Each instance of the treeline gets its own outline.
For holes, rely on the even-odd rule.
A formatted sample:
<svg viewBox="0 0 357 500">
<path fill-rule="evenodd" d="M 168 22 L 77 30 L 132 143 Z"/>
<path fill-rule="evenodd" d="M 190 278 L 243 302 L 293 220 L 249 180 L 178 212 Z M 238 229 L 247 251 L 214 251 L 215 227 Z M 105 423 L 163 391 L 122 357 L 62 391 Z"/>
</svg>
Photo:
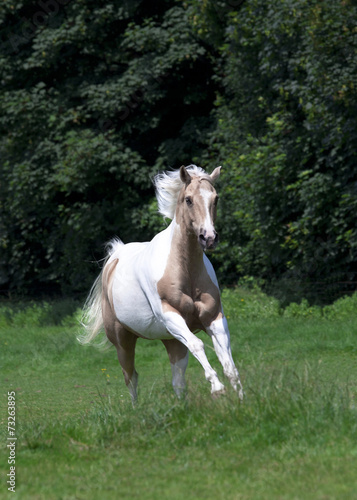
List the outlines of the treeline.
<svg viewBox="0 0 357 500">
<path fill-rule="evenodd" d="M 213 258 L 223 283 L 232 284 L 248 274 L 287 297 L 317 295 L 313 284 L 343 283 L 345 292 L 357 288 L 357 170 L 356 161 L 357 129 L 357 4 L 352 1 L 290 1 L 266 2 L 262 0 L 201 1 L 139 1 L 49 0 L 13 2 L 4 0 L 0 9 L 1 50 L 0 65 L 0 289 L 4 292 L 76 294 L 87 290 L 99 268 L 94 262 L 103 256 L 103 243 L 116 234 L 126 241 L 149 239 L 165 225 L 158 215 L 150 178 L 158 171 L 194 162 L 210 170 L 221 163 L 219 228 L 222 241 Z"/>
</svg>

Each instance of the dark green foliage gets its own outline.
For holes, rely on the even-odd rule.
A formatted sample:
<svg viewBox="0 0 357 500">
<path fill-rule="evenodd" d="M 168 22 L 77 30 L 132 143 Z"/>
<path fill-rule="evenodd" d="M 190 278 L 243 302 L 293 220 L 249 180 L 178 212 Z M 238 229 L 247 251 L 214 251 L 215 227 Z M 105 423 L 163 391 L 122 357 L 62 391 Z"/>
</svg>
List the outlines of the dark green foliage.
<svg viewBox="0 0 357 500">
<path fill-rule="evenodd" d="M 185 8 L 178 1 L 160 1 L 151 5 L 142 1 L 110 1 L 102 5 L 90 0 L 46 0 L 42 2 L 24 1 L 19 3 L 3 2 L 0 14 L 1 37 L 0 148 L 0 180 L 1 184 L 0 227 L 1 231 L 0 286 L 33 292 L 41 288 L 75 292 L 87 289 L 98 269 L 88 262 L 102 257 L 104 242 L 117 234 L 125 241 L 146 239 L 153 235 L 152 221 L 147 225 L 145 205 L 154 196 L 150 178 L 160 169 L 188 163 L 202 150 L 205 133 L 210 125 L 209 113 L 214 97 L 213 88 L 206 83 L 211 69 L 203 48 L 192 35 Z"/>
<path fill-rule="evenodd" d="M 356 155 L 357 133 L 357 7 L 354 2 L 282 1 L 273 3 L 260 0 L 251 0 L 240 4 L 239 11 L 225 14 L 226 35 L 222 50 L 224 94 L 217 101 L 218 128 L 211 137 L 210 163 L 216 164 L 218 153 L 224 168 L 222 205 L 223 231 L 222 263 L 235 277 L 246 274 L 264 278 L 268 284 L 284 280 L 288 283 L 282 294 L 290 298 L 317 292 L 311 288 L 312 283 L 346 282 L 346 291 L 354 288 L 357 281 L 357 178 Z M 207 39 L 207 18 L 212 19 L 206 4 L 199 10 L 205 20 L 196 29 Z M 333 298 L 334 290 L 328 290 L 329 299 Z"/>
<path fill-rule="evenodd" d="M 0 133 L 0 288 L 33 293 L 43 287 L 44 291 L 81 292 L 88 288 L 98 268 L 89 262 L 103 257 L 103 243 L 117 233 L 124 241 L 148 239 L 164 225 L 157 215 L 150 178 L 159 170 L 195 162 L 211 170 L 221 163 L 219 230 L 222 240 L 213 258 L 222 282 L 236 283 L 241 276 L 250 275 L 262 279 L 270 290 L 280 289 L 280 298 L 288 302 L 306 296 L 310 299 L 330 300 L 357 287 L 357 172 L 356 163 L 357 125 L 357 6 L 355 1 L 282 0 L 273 3 L 260 0 L 198 1 L 183 2 L 171 0 L 155 2 L 112 0 L 104 4 L 89 0 L 48 0 L 13 2 L 5 0 L 0 9 L 1 52 Z"/>
</svg>

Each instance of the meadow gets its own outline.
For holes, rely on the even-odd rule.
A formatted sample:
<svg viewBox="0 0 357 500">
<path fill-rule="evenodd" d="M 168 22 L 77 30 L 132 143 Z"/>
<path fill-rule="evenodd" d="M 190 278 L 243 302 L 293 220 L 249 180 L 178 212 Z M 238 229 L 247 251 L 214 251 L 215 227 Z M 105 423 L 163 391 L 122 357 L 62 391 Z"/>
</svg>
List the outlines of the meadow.
<svg viewBox="0 0 357 500">
<path fill-rule="evenodd" d="M 233 355 L 240 372 L 246 397 L 241 403 L 232 389 L 214 401 L 200 365 L 191 356 L 187 373 L 187 397 L 178 401 L 171 388 L 171 372 L 165 349 L 161 343 L 139 340 L 137 347 L 137 369 L 139 373 L 139 401 L 133 409 L 113 348 L 103 351 L 77 344 L 79 312 L 67 314 L 69 303 L 0 305 L 0 333 L 1 399 L 0 404 L 1 468 L 0 499 L 12 498 L 42 500 L 100 499 L 245 500 L 336 500 L 357 498 L 357 296 L 346 298 L 324 308 L 310 307 L 306 301 L 281 309 L 278 302 L 255 289 L 237 289 L 223 291 L 223 300 L 230 327 Z M 8 492 L 6 482 L 9 469 L 7 393 L 15 391 L 16 405 L 16 494 Z M 208 337 L 201 335 L 210 361 L 224 380 Z"/>
</svg>

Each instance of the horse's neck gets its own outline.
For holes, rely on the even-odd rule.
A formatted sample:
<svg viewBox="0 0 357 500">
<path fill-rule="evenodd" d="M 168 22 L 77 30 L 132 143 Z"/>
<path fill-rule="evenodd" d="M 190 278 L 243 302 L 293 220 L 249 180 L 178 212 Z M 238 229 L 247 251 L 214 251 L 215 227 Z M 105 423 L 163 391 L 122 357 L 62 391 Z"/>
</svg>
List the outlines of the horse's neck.
<svg viewBox="0 0 357 500">
<path fill-rule="evenodd" d="M 183 224 L 178 224 L 175 217 L 172 223 L 172 234 L 170 254 L 170 260 L 172 265 L 176 267 L 176 273 L 182 273 L 183 279 L 192 278 L 199 272 L 201 271 L 204 265 L 203 256 L 203 252 L 195 234 L 191 233 Z"/>
</svg>

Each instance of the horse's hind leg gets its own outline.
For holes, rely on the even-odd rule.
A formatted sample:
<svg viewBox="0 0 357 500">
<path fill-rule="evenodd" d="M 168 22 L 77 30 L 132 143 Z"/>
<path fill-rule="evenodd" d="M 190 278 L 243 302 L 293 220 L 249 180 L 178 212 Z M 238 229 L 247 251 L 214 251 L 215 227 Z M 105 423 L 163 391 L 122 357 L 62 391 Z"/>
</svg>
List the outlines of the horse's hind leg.
<svg viewBox="0 0 357 500">
<path fill-rule="evenodd" d="M 116 345 L 119 363 L 120 363 L 126 384 L 129 390 L 133 403 L 137 400 L 138 373 L 135 369 L 135 349 L 137 338 L 134 334 L 126 330 L 121 325 L 117 336 L 118 342 Z"/>
<path fill-rule="evenodd" d="M 131 395 L 132 401 L 135 402 L 137 397 L 138 374 L 135 369 L 135 349 L 137 338 L 134 334 L 125 329 L 117 319 L 109 324 L 104 324 L 106 333 L 108 338 L 115 346 L 117 350 L 118 359 L 121 366 L 125 381 Z"/>
<path fill-rule="evenodd" d="M 125 329 L 116 317 L 113 306 L 112 289 L 112 285 L 114 274 L 118 259 L 115 259 L 106 265 L 103 271 L 102 284 L 102 315 L 104 327 L 107 337 L 116 347 L 119 361 L 124 375 L 125 382 L 129 390 L 133 403 L 137 398 L 137 393 L 138 375 L 135 369 L 134 359 L 135 357 L 135 348 L 137 336 Z"/>
<path fill-rule="evenodd" d="M 185 373 L 188 363 L 188 359 L 189 355 L 187 347 L 179 341 L 175 339 L 168 340 L 162 340 L 163 344 L 164 344 L 168 354 L 171 365 L 172 373 L 172 384 L 175 392 L 179 398 L 184 394 L 186 386 L 185 377 Z"/>
</svg>

